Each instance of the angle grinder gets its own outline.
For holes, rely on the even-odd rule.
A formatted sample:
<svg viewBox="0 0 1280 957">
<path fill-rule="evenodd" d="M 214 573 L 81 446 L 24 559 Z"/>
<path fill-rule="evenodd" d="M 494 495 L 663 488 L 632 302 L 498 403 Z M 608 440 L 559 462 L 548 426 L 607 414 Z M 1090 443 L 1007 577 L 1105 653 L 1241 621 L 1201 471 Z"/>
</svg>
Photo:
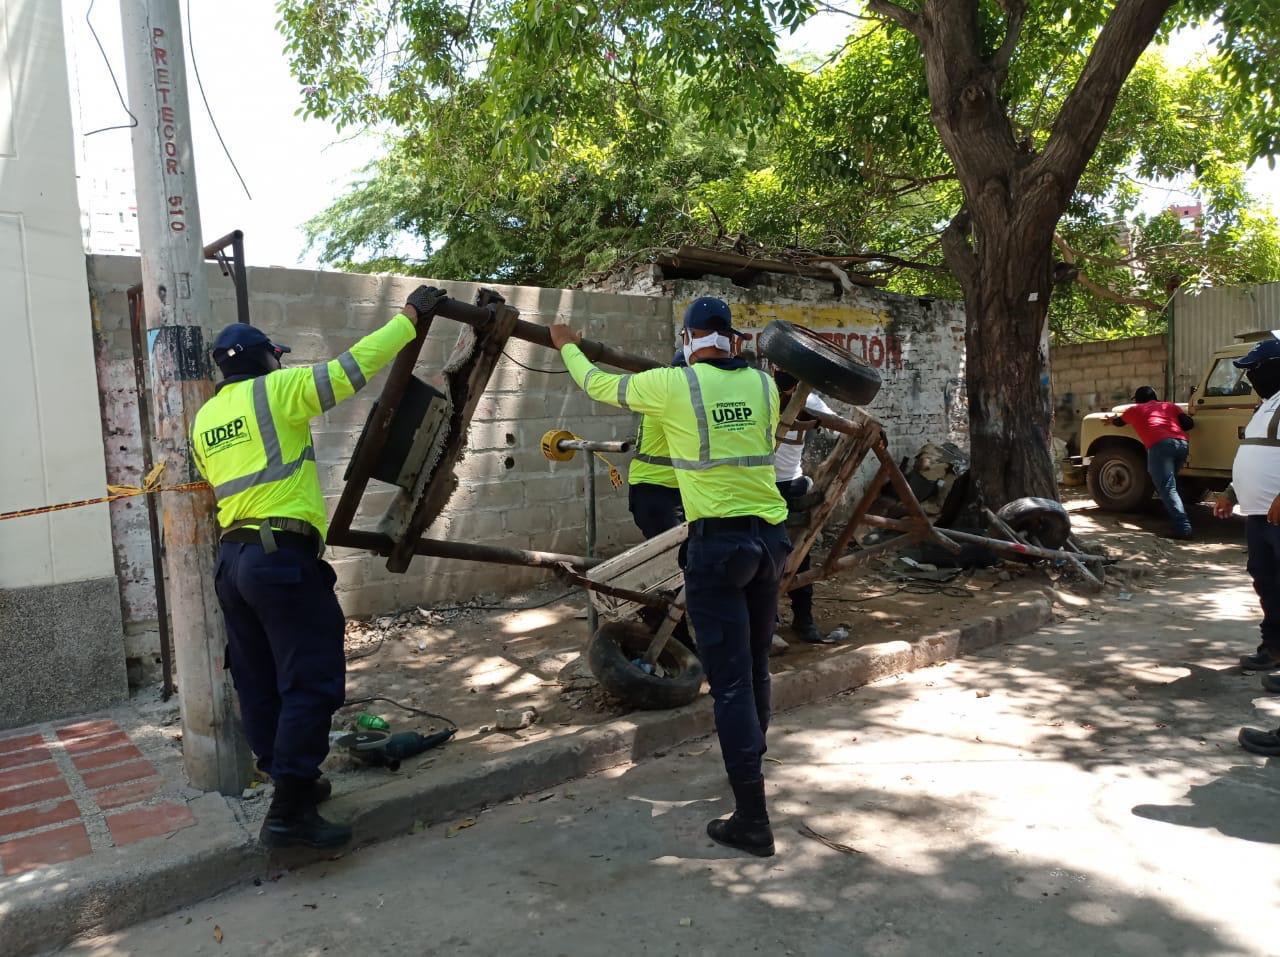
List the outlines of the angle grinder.
<svg viewBox="0 0 1280 957">
<path fill-rule="evenodd" d="M 348 751 L 353 758 L 360 763 L 374 767 L 385 767 L 394 772 L 398 770 L 402 761 L 416 756 L 445 743 L 455 735 L 457 728 L 449 728 L 427 735 L 411 731 L 393 733 L 383 730 L 365 729 L 339 737 L 335 743 Z"/>
</svg>

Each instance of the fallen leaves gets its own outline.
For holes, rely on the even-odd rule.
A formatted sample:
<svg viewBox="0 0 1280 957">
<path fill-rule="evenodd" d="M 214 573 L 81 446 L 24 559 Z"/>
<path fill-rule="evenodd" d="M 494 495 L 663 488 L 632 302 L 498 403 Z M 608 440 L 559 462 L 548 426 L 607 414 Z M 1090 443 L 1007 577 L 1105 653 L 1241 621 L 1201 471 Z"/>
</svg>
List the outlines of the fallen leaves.
<svg viewBox="0 0 1280 957">
<path fill-rule="evenodd" d="M 446 832 L 446 838 L 451 838 L 455 836 L 463 830 L 474 826 L 477 822 L 475 818 L 467 818 L 448 828 Z"/>
<path fill-rule="evenodd" d="M 221 944 L 224 938 L 224 934 L 220 926 L 215 925 L 213 929 L 213 935 L 217 943 Z"/>
</svg>

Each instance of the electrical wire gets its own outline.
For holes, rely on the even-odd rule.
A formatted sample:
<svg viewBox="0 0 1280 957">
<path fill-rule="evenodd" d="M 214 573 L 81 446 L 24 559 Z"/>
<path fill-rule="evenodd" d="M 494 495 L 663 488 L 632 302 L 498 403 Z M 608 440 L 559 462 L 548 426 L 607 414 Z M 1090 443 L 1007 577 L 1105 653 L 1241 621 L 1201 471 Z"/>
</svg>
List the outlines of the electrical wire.
<svg viewBox="0 0 1280 957">
<path fill-rule="evenodd" d="M 225 142 L 211 110 L 203 85 L 194 49 L 193 32 L 193 24 L 191 12 L 191 0 L 187 0 L 186 32 L 187 36 L 187 45 L 190 52 L 193 71 L 197 81 L 197 85 L 213 128 L 228 160 L 240 183 L 248 199 L 252 202 L 252 196 Z"/>
<path fill-rule="evenodd" d="M 90 0 L 85 16 L 86 24 L 104 60 L 121 105 L 130 118 L 131 122 L 127 124 L 120 124 L 108 126 L 93 130 L 82 135 L 86 137 L 103 132 L 122 129 L 131 129 L 138 126 L 138 119 L 131 111 L 124 97 L 105 49 L 91 21 L 90 17 L 96 0 Z"/>
<path fill-rule="evenodd" d="M 408 706 L 389 698 L 382 696 L 370 696 L 366 697 L 346 700 L 342 707 L 347 708 L 381 701 L 407 712 L 415 715 L 427 717 L 444 723 L 454 730 L 458 730 L 457 724 L 447 717 L 428 711 Z"/>
<path fill-rule="evenodd" d="M 513 357 L 504 349 L 503 354 L 507 359 L 521 368 L 532 372 L 550 375 L 559 374 L 568 374 L 569 370 L 565 369 L 557 370 L 549 370 L 536 368 L 526 365 Z"/>
</svg>

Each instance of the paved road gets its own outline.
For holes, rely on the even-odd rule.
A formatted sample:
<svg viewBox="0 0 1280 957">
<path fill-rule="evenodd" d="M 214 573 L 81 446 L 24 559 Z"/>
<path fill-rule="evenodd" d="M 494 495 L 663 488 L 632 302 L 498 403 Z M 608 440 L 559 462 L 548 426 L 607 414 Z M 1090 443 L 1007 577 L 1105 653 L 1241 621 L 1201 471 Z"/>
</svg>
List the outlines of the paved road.
<svg viewBox="0 0 1280 957">
<path fill-rule="evenodd" d="M 1262 697 L 1255 679 L 1232 667 L 1236 653 L 1253 643 L 1253 607 L 1238 542 L 1196 546 L 1188 560 L 1127 600 L 1089 606 L 1026 640 L 782 715 L 771 736 L 770 788 L 781 852 L 768 862 L 734 856 L 710 844 L 702 832 L 706 819 L 727 810 L 715 746 L 701 741 L 664 757 L 490 810 L 460 831 L 438 827 L 247 888 L 72 950 L 80 955 L 529 955 L 1126 955 L 1274 954 L 1280 951 L 1280 767 L 1240 751 L 1233 740 L 1241 723 L 1275 724 L 1280 702 Z M 803 825 L 857 852 L 844 854 L 796 832 Z"/>
</svg>

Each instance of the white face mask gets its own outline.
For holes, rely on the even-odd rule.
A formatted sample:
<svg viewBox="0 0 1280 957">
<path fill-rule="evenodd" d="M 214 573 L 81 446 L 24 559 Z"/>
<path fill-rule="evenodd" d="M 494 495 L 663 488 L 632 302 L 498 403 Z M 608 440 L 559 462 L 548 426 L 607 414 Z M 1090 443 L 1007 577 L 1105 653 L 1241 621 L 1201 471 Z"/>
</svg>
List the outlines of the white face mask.
<svg viewBox="0 0 1280 957">
<path fill-rule="evenodd" d="M 716 348 L 727 352 L 731 350 L 729 337 L 713 332 L 705 336 L 693 338 L 683 344 L 682 349 L 686 362 L 690 362 L 693 354 L 705 348 Z"/>
</svg>

